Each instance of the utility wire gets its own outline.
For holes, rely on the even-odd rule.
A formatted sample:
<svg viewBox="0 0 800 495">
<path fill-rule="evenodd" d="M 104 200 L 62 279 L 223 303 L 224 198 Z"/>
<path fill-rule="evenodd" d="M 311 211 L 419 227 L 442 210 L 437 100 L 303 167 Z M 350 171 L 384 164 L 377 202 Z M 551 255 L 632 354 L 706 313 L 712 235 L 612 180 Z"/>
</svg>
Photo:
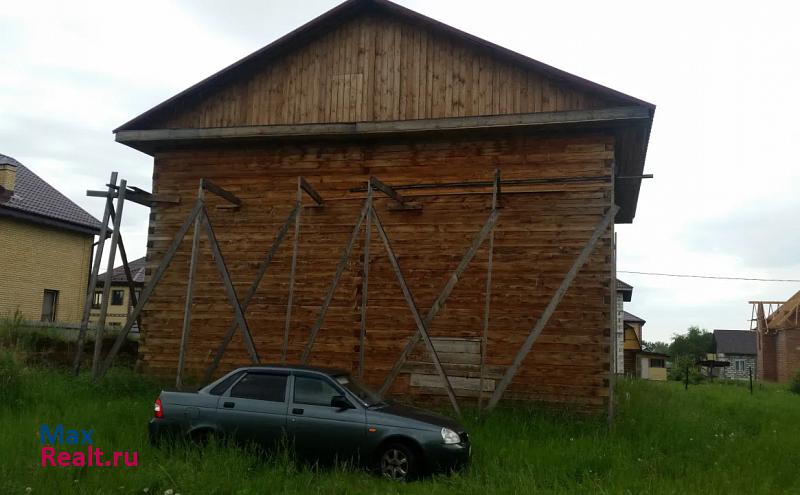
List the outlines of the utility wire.
<svg viewBox="0 0 800 495">
<path fill-rule="evenodd" d="M 800 279 L 780 279 L 758 278 L 736 277 L 715 276 L 684 274 L 676 274 L 649 272 L 633 271 L 626 271 L 618 270 L 617 273 L 621 273 L 645 275 L 659 276 L 683 278 L 716 279 L 714 280 L 737 280 L 750 281 L 773 282 L 781 282 L 800 283 Z"/>
</svg>

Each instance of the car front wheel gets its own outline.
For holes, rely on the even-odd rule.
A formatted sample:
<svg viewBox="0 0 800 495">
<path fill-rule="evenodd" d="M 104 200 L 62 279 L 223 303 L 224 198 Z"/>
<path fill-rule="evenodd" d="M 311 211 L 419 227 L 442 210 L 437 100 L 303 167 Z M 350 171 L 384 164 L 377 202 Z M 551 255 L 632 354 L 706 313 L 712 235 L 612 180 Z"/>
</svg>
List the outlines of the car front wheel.
<svg viewBox="0 0 800 495">
<path fill-rule="evenodd" d="M 389 479 L 403 481 L 411 479 L 417 474 L 416 457 L 410 448 L 402 444 L 394 443 L 386 446 L 382 449 L 379 459 L 379 468 L 382 475 Z"/>
</svg>

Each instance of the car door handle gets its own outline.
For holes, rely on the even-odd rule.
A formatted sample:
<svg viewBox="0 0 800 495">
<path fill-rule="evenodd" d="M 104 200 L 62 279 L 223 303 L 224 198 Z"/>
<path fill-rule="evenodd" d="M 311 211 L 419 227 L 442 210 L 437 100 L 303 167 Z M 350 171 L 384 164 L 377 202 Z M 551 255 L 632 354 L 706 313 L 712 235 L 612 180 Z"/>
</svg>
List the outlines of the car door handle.
<svg viewBox="0 0 800 495">
<path fill-rule="evenodd" d="M 304 413 L 304 409 L 300 408 L 293 408 L 292 410 L 292 414 L 302 415 Z"/>
<path fill-rule="evenodd" d="M 224 402 L 223 406 L 225 407 L 223 408 L 233 408 L 235 407 L 235 403 L 233 402 Z"/>
</svg>

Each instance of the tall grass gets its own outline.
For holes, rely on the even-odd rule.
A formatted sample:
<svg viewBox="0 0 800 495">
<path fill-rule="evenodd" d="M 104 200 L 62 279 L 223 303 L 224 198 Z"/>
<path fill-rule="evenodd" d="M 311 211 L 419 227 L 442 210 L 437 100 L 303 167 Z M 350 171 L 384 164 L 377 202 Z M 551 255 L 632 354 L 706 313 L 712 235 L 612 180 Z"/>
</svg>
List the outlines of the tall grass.
<svg viewBox="0 0 800 495">
<path fill-rule="evenodd" d="M 800 493 L 797 454 L 800 450 L 800 397 L 779 386 L 759 386 L 751 397 L 748 388 L 713 384 L 696 386 L 685 392 L 679 383 L 620 382 L 618 389 L 618 418 L 610 430 L 602 418 L 586 418 L 535 410 L 515 409 L 498 410 L 482 424 L 468 411 L 464 420 L 474 442 L 472 465 L 466 472 L 404 484 L 392 483 L 365 472 L 344 467 L 318 469 L 296 464 L 285 450 L 267 458 L 244 450 L 214 443 L 201 450 L 181 445 L 159 449 L 149 446 L 145 426 L 152 413 L 152 403 L 161 386 L 125 369 L 116 369 L 99 384 L 58 371 L 30 370 L 21 374 L 22 390 L 20 407 L 0 407 L 0 493 L 75 493 L 162 493 L 169 489 L 181 494 L 210 493 L 404 493 L 428 495 L 450 493 L 707 493 Z M 139 467 L 95 468 L 40 468 L 39 425 L 60 423 L 68 428 L 93 429 L 94 446 L 106 450 L 138 451 Z"/>
</svg>

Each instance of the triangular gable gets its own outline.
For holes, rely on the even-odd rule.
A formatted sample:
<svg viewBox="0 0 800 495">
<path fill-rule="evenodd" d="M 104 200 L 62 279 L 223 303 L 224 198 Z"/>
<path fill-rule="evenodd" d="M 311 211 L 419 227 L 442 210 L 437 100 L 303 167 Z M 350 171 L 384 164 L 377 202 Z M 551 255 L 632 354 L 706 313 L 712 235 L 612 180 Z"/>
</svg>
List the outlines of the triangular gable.
<svg viewBox="0 0 800 495">
<path fill-rule="evenodd" d="M 385 0 L 349 0 L 303 26 L 164 102 L 115 130 L 222 127 L 260 125 L 381 121 L 582 110 L 634 105 L 654 109 L 653 105 L 559 70 L 448 26 Z"/>
</svg>

